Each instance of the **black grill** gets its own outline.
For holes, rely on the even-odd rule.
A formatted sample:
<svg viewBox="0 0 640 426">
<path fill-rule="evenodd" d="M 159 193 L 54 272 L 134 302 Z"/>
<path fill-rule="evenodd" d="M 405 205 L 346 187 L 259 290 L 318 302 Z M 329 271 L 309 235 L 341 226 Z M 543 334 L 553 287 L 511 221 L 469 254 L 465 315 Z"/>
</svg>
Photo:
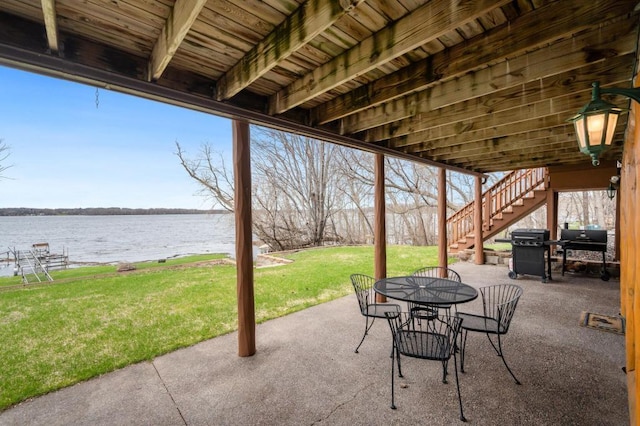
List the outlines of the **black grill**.
<svg viewBox="0 0 640 426">
<path fill-rule="evenodd" d="M 557 243 L 563 250 L 562 273 L 564 276 L 567 253 L 568 250 L 580 250 L 602 252 L 602 260 L 601 279 L 605 281 L 609 280 L 610 276 L 606 268 L 607 234 L 607 230 L 576 230 L 562 229 L 560 239 Z"/>
<path fill-rule="evenodd" d="M 548 243 L 550 235 L 550 231 L 546 229 L 517 229 L 512 232 L 510 241 L 512 245 L 512 263 L 510 266 L 509 277 L 513 279 L 517 278 L 518 274 L 540 276 L 543 283 L 551 279 L 551 270 L 550 247 Z"/>
</svg>

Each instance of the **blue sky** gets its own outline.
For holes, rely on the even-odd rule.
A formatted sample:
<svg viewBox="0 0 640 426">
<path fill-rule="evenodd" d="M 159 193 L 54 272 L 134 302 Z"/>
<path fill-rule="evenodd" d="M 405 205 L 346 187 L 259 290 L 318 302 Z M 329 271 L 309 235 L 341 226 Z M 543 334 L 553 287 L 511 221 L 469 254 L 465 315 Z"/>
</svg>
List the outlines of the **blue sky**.
<svg viewBox="0 0 640 426">
<path fill-rule="evenodd" d="M 175 153 L 176 140 L 193 157 L 204 143 L 209 143 L 229 158 L 232 150 L 232 133 L 230 120 L 106 90 L 99 89 L 96 109 L 96 88 L 0 66 L 0 139 L 10 148 L 9 157 L 2 166 L 10 165 L 0 182 L 0 207 L 62 208 L 93 207 L 166 208 L 211 208 L 211 202 L 196 193 L 200 187 L 184 171 Z"/>
</svg>

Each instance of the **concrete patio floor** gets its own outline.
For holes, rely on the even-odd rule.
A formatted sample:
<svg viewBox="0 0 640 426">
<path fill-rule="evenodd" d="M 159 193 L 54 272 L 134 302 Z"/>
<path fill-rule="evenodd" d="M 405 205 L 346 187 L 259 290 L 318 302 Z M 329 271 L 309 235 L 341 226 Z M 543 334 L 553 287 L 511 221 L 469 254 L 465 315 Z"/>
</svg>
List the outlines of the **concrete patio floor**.
<svg viewBox="0 0 640 426">
<path fill-rule="evenodd" d="M 245 358 L 237 357 L 237 333 L 213 339 L 22 403 L 0 413 L 0 425 L 414 425 L 460 425 L 453 370 L 448 385 L 441 382 L 441 366 L 437 362 L 403 358 L 404 377 L 396 381 L 396 410 L 390 409 L 390 330 L 384 321 L 376 322 L 357 355 L 354 351 L 364 327 L 364 318 L 360 316 L 355 296 L 351 295 L 280 318 L 257 326 L 257 355 Z M 553 281 L 543 284 L 538 277 L 507 278 L 507 267 L 459 263 L 453 266 L 465 282 L 478 287 L 501 283 L 517 283 L 525 289 L 504 344 L 506 358 L 522 385 L 516 385 L 483 335 L 470 335 L 467 346 L 466 373 L 459 375 L 464 411 L 470 425 L 629 425 L 626 379 L 624 372 L 624 336 L 579 326 L 581 311 L 612 315 L 618 314 L 620 302 L 619 280 L 605 282 L 595 277 L 554 273 Z M 467 311 L 479 311 L 482 303 L 479 299 L 458 308 Z"/>
</svg>

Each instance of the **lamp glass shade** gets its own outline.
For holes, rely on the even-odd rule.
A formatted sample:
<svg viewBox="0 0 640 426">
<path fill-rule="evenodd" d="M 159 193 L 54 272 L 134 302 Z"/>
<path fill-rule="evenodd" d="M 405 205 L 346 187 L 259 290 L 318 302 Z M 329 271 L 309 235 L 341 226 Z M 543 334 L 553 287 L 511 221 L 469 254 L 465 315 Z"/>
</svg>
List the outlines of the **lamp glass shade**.
<svg viewBox="0 0 640 426">
<path fill-rule="evenodd" d="M 606 138 L 605 142 L 607 146 L 610 146 L 613 140 L 618 119 L 622 111 L 623 110 L 618 109 L 610 111 L 609 118 L 607 123 Z"/>
<path fill-rule="evenodd" d="M 585 128 L 586 130 L 585 120 L 586 122 L 586 116 L 579 116 L 574 122 L 575 129 L 578 141 L 579 148 L 581 152 L 585 152 L 587 142 L 587 138 Z"/>
<path fill-rule="evenodd" d="M 586 129 L 589 136 L 587 140 L 589 146 L 604 145 L 608 145 L 606 142 L 606 125 L 608 129 L 608 121 L 609 116 L 608 112 L 603 112 L 597 114 L 591 115 L 586 117 Z"/>
</svg>

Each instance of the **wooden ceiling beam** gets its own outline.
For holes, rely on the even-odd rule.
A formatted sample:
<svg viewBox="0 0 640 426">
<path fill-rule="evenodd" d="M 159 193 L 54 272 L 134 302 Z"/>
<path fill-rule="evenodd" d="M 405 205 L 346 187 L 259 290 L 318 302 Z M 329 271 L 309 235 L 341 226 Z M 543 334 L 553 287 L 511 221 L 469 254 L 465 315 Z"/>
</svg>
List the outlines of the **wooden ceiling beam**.
<svg viewBox="0 0 640 426">
<path fill-rule="evenodd" d="M 527 50 L 537 49 L 562 37 L 573 34 L 593 26 L 601 26 L 602 22 L 625 13 L 636 0 L 613 2 L 603 0 L 588 2 L 581 0 L 571 0 L 563 3 L 567 13 L 559 17 L 555 5 L 547 5 L 502 26 L 497 27 L 466 42 L 434 54 L 423 60 L 331 100 L 312 109 L 311 117 L 316 124 L 323 124 L 347 116 L 416 91 L 423 90 L 430 85 L 460 76 L 477 68 L 480 64 L 496 62 L 522 53 Z M 548 23 L 543 33 L 539 31 L 540 22 Z M 531 37 L 532 32 L 537 36 Z"/>
<path fill-rule="evenodd" d="M 207 1 L 208 0 L 176 0 L 176 1 L 154 46 L 149 60 L 148 71 L 148 81 L 159 79 L 168 65 Z"/>
<path fill-rule="evenodd" d="M 571 123 L 551 129 L 545 129 L 523 133 L 502 138 L 490 139 L 476 143 L 441 146 L 425 149 L 419 149 L 414 152 L 437 161 L 448 161 L 457 158 L 464 158 L 468 160 L 474 157 L 479 161 L 484 156 L 497 150 L 505 154 L 520 153 L 529 153 L 533 154 L 547 152 L 553 157 L 555 149 L 567 147 L 578 149 L 576 136 Z M 625 126 L 620 124 L 616 130 L 615 139 L 622 140 Z"/>
<path fill-rule="evenodd" d="M 482 170 L 488 173 L 500 171 L 505 171 L 523 169 L 573 164 L 581 164 L 581 160 L 577 152 L 568 149 L 558 152 L 558 156 L 553 158 L 541 156 L 521 156 L 510 158 L 495 158 L 492 160 L 483 162 L 480 164 L 473 164 L 477 171 Z M 588 156 L 584 158 L 588 161 Z M 460 164 L 466 164 L 464 161 Z"/>
<path fill-rule="evenodd" d="M 514 162 L 538 161 L 543 158 L 546 161 L 553 162 L 561 159 L 565 159 L 572 156 L 584 155 L 579 152 L 576 143 L 576 147 L 572 146 L 567 146 L 562 149 L 554 149 L 553 154 L 543 151 L 539 151 L 533 154 L 528 152 L 521 153 L 519 152 L 515 154 L 511 153 L 505 153 L 498 150 L 487 154 L 478 162 L 469 158 L 460 158 L 453 162 L 456 164 L 472 164 L 481 167 L 491 167 L 492 164 L 511 164 Z M 550 139 L 549 144 L 557 143 L 558 140 Z"/>
<path fill-rule="evenodd" d="M 411 150 L 417 152 L 435 147 L 441 148 L 463 144 L 472 144 L 489 140 L 497 140 L 508 136 L 520 134 L 541 129 L 563 127 L 567 125 L 567 120 L 578 108 L 565 112 L 541 117 L 532 117 L 528 121 L 524 115 L 517 118 L 512 121 L 502 121 L 504 124 L 491 127 L 486 127 L 475 130 L 473 124 L 466 128 L 460 128 L 461 132 L 457 134 L 444 134 L 437 136 L 430 132 L 424 132 L 416 133 L 402 139 L 403 145 L 394 144 L 394 138 L 383 145 L 385 145 L 390 148 L 400 148 L 406 145 Z"/>
<path fill-rule="evenodd" d="M 451 155 L 457 155 L 458 159 L 462 158 L 467 160 L 476 156 L 489 155 L 498 151 L 505 155 L 516 154 L 535 154 L 560 148 L 573 147 L 577 149 L 576 139 L 571 129 L 567 126 L 560 126 L 555 131 L 546 129 L 538 131 L 525 133 L 508 137 L 491 140 L 486 140 L 470 146 L 457 145 L 427 150 L 417 152 L 427 158 L 438 158 L 440 161 L 456 159 Z"/>
<path fill-rule="evenodd" d="M 525 142 L 521 142 L 516 146 L 510 146 L 508 149 L 502 146 L 495 148 L 507 156 L 513 154 L 526 156 L 541 155 L 552 155 L 559 150 L 568 148 L 568 141 L 560 135 L 557 136 L 549 137 L 544 139 L 544 149 L 541 149 L 542 144 L 531 145 L 529 141 Z M 448 154 L 433 154 L 425 153 L 425 157 L 436 159 L 445 162 L 458 160 L 462 158 L 466 161 L 482 159 L 487 156 L 491 156 L 494 151 L 477 149 L 461 152 L 455 156 Z M 571 146 L 576 143 L 572 140 Z M 534 142 L 540 143 L 540 139 Z"/>
<path fill-rule="evenodd" d="M 322 65 L 272 96 L 270 104 L 270 114 L 279 114 L 297 106 L 365 73 L 374 69 L 459 27 L 509 2 L 505 0 L 492 1 L 488 0 L 479 0 L 472 2 L 460 0 L 433 0 L 369 37 L 327 63 Z"/>
<path fill-rule="evenodd" d="M 391 148 L 398 148 L 446 138 L 451 138 L 461 141 L 472 142 L 477 140 L 500 137 L 506 135 L 540 128 L 544 124 L 553 126 L 563 123 L 586 103 L 580 93 L 573 93 L 557 100 L 559 102 L 543 101 L 466 120 L 458 121 L 416 132 L 404 136 L 392 138 L 382 143 Z"/>
<path fill-rule="evenodd" d="M 286 4 L 273 0 L 253 9 L 253 0 L 237 5 L 240 0 L 209 0 L 192 23 L 175 28 L 174 18 L 164 18 L 199 2 L 195 0 L 171 0 L 169 6 L 148 1 L 102 2 L 90 0 L 86 9 L 73 3 L 51 0 L 7 0 L 0 13 L 0 63 L 162 101 L 234 119 L 240 119 L 356 148 L 430 165 L 479 173 L 509 168 L 517 160 L 519 168 L 535 157 L 540 165 L 589 160 L 577 153 L 570 126 L 562 121 L 587 102 L 591 82 L 598 79 L 603 85 L 630 86 L 634 73 L 635 53 L 624 54 L 635 47 L 638 14 L 631 6 L 633 0 L 553 1 L 511 1 L 498 8 L 487 0 L 421 0 L 417 2 L 388 2 L 382 7 L 360 3 L 355 13 L 346 15 L 306 44 L 301 43 L 285 61 L 266 63 L 264 75 L 240 76 L 238 92 L 223 101 L 216 101 L 220 87 L 214 78 L 231 76 L 231 68 L 284 22 L 305 1 L 329 6 L 329 0 L 287 0 Z M 267 114 L 280 89 L 294 88 L 307 73 L 321 80 L 307 80 L 312 97 L 276 116 Z M 175 46 L 174 56 L 166 46 L 164 55 L 155 56 L 169 62 L 150 83 L 150 61 L 161 37 Z M 43 20 L 47 6 L 49 18 L 57 16 L 57 44 L 63 56 L 51 54 L 53 43 L 45 34 Z M 419 29 L 408 24 L 424 25 L 417 16 L 426 9 L 443 13 Z M 457 19 L 485 6 L 491 12 L 464 23 Z M 323 63 L 336 65 L 337 76 L 321 72 Z M 420 46 L 390 61 L 395 54 L 415 42 Z M 429 44 L 417 39 L 431 36 L 430 30 L 443 33 Z M 170 31 L 189 31 L 183 40 L 166 34 Z M 449 13 L 457 14 L 455 28 L 446 25 Z M 378 41 L 380 51 L 356 43 Z M 546 8 L 557 7 L 560 24 Z M 351 0 L 333 0 L 331 4 L 339 8 Z M 259 23 L 269 30 L 256 31 L 254 24 Z M 241 9 L 250 13 L 242 18 L 235 14 Z M 630 116 L 624 115 L 620 123 L 626 125 Z M 333 87 L 345 74 L 349 79 Z M 598 30 L 591 30 L 593 21 L 598 21 Z M 392 24 L 385 30 L 379 30 L 387 21 Z M 227 30 L 225 37 L 218 37 L 218 32 Z M 623 103 L 619 98 L 612 101 L 622 107 Z M 270 11 L 262 16 L 260 6 Z"/>
<path fill-rule="evenodd" d="M 269 34 L 246 54 L 226 73 L 217 81 L 217 100 L 227 100 L 248 86 L 312 40 L 318 35 L 330 27 L 338 20 L 348 13 L 364 0 L 335 1 L 331 0 L 308 0 L 289 16 Z"/>
<path fill-rule="evenodd" d="M 173 70 L 169 67 L 158 82 L 147 82 L 144 74 L 146 61 L 142 58 L 138 57 L 78 38 L 61 40 L 67 45 L 74 45 L 75 49 L 69 52 L 73 57 L 80 58 L 86 62 L 72 62 L 66 59 L 40 53 L 45 49 L 44 40 L 33 29 L 39 27 L 30 22 L 12 18 L 6 22 L 4 14 L 0 13 L 0 65 L 10 66 L 41 74 L 105 88 L 116 91 L 231 119 L 243 119 L 255 124 L 309 137 L 311 138 L 373 153 L 378 153 L 429 166 L 438 167 L 461 173 L 481 176 L 481 173 L 452 166 L 409 155 L 374 144 L 365 143 L 358 139 L 341 135 L 329 129 L 311 127 L 303 123 L 308 121 L 307 116 L 295 116 L 296 111 L 291 111 L 285 116 L 274 117 L 257 110 L 237 103 L 240 94 L 233 99 L 234 103 L 216 101 L 211 94 L 210 81 L 202 76 Z M 19 41 L 22 48 L 17 48 L 13 45 L 4 43 L 4 33 L 12 35 L 12 42 Z M 118 62 L 107 61 L 112 57 L 118 57 Z M 95 57 L 88 53 L 101 52 Z"/>
<path fill-rule="evenodd" d="M 456 129 L 483 126 L 475 121 L 487 122 L 486 114 L 495 114 L 511 109 L 517 110 L 524 109 L 527 114 L 546 115 L 568 110 L 574 104 L 574 99 L 580 99 L 580 108 L 589 100 L 594 75 L 601 76 L 600 81 L 602 86 L 624 84 L 628 84 L 633 71 L 633 55 L 612 58 L 610 61 L 602 61 L 574 70 L 498 92 L 492 95 L 490 99 L 480 97 L 428 112 L 424 112 L 404 120 L 365 131 L 362 139 L 369 142 L 381 141 L 393 138 L 399 140 L 404 136 L 417 132 L 430 131 L 442 126 L 450 126 Z"/>
<path fill-rule="evenodd" d="M 512 134 L 516 134 L 543 128 L 552 128 L 566 124 L 568 119 L 572 117 L 587 101 L 586 93 L 575 92 L 566 96 L 533 103 L 520 107 L 484 115 L 472 119 L 449 123 L 422 131 L 417 131 L 405 136 L 390 139 L 382 143 L 389 148 L 400 148 L 404 146 L 413 146 L 419 144 L 433 146 L 446 139 L 453 141 L 457 144 L 497 138 Z"/>
<path fill-rule="evenodd" d="M 583 67 L 592 63 L 635 52 L 637 38 L 629 26 L 637 27 L 637 20 L 629 20 L 624 23 L 620 22 L 594 31 L 581 34 L 572 39 L 564 40 L 546 47 L 465 75 L 457 79 L 447 81 L 421 92 L 409 95 L 393 101 L 341 119 L 341 127 L 345 134 L 352 134 L 414 116 L 426 112 L 433 111 L 452 104 L 495 93 L 511 87 L 519 87 L 524 84 Z M 537 67 L 530 67 L 534 62 Z"/>
<path fill-rule="evenodd" d="M 45 27 L 48 45 L 51 52 L 58 53 L 59 49 L 58 36 L 58 32 L 56 15 L 55 0 L 41 0 L 41 4 Z"/>
<path fill-rule="evenodd" d="M 565 125 L 552 129 L 544 129 L 536 130 L 479 141 L 471 144 L 474 147 L 484 149 L 487 154 L 497 149 L 502 150 L 501 146 L 529 146 L 533 144 L 538 144 L 534 141 L 561 136 L 566 140 L 573 136 L 573 130 L 569 125 Z M 429 158 L 436 155 L 444 155 L 462 150 L 471 149 L 471 147 L 463 146 L 457 143 L 454 138 L 447 138 L 437 141 L 430 141 L 427 143 L 404 147 L 401 150 L 406 153 L 423 155 Z"/>
<path fill-rule="evenodd" d="M 482 153 L 470 151 L 458 154 L 452 157 L 443 154 L 432 156 L 425 152 L 420 154 L 422 158 L 466 168 L 474 167 L 484 171 L 497 170 L 505 165 L 505 161 L 513 161 L 524 162 L 533 160 L 539 162 L 542 158 L 548 164 L 552 162 L 565 163 L 574 157 L 578 163 L 583 159 L 588 161 L 588 157 L 580 153 L 575 137 L 573 133 L 563 135 L 559 134 L 552 136 L 527 140 L 523 139 L 518 142 L 518 148 L 503 149 L 502 143 L 493 150 L 486 150 Z M 618 143 L 603 154 L 603 158 L 613 159 L 622 155 L 622 143 Z M 616 133 L 616 138 L 622 138 L 624 128 Z"/>
<path fill-rule="evenodd" d="M 567 141 L 558 136 L 545 139 L 543 145 L 541 140 L 540 145 L 530 146 L 524 144 L 518 149 L 503 150 L 501 149 L 493 151 L 485 151 L 483 154 L 471 153 L 465 156 L 459 156 L 454 158 L 445 155 L 432 157 L 425 153 L 425 157 L 442 162 L 470 163 L 477 164 L 484 162 L 489 156 L 494 161 L 499 161 L 500 158 L 521 158 L 525 159 L 530 157 L 554 159 L 559 157 L 558 153 L 562 152 L 564 153 L 568 152 L 579 153 L 575 141 Z M 567 156 L 563 154 L 561 157 Z"/>
</svg>

